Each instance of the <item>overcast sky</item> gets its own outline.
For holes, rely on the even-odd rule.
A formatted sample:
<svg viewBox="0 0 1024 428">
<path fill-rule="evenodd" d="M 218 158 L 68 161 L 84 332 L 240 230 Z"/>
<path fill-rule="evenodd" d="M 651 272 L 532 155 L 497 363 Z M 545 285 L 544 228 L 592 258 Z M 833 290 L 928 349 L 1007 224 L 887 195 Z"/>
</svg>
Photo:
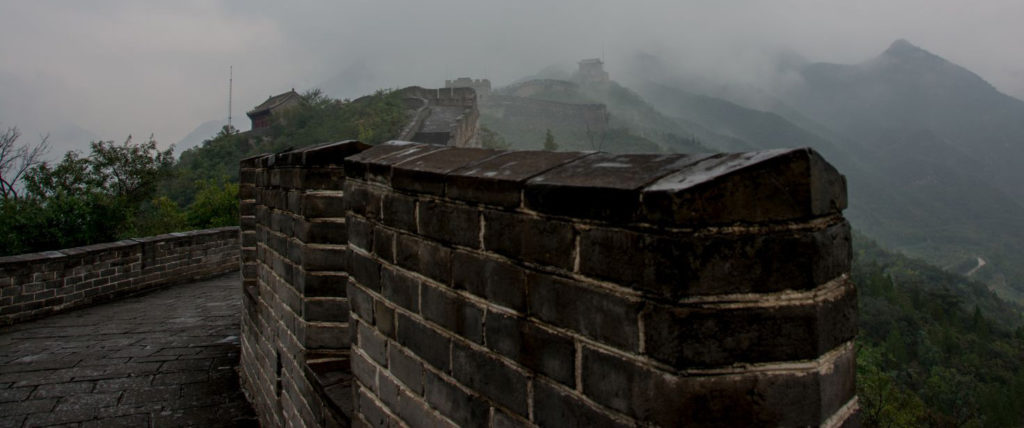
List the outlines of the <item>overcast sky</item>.
<svg viewBox="0 0 1024 428">
<path fill-rule="evenodd" d="M 783 0 L 711 2 L 705 1 L 611 1 L 577 0 L 551 2 L 531 0 L 497 1 L 323 1 L 185 0 L 150 2 L 135 0 L 0 0 L 0 127 L 20 126 L 30 141 L 36 134 L 78 127 L 100 138 L 121 140 L 129 133 L 141 138 L 152 133 L 163 145 L 177 142 L 203 121 L 227 119 L 228 67 L 234 65 L 234 123 L 241 129 L 249 128 L 244 112 L 274 93 L 330 85 L 338 97 L 354 97 L 378 87 L 441 86 L 444 79 L 460 76 L 487 77 L 499 86 L 552 64 L 573 65 L 577 59 L 604 56 L 613 78 L 623 62 L 638 50 L 670 57 L 700 72 L 740 79 L 754 79 L 777 52 L 790 50 L 812 61 L 856 63 L 877 55 L 899 37 L 974 71 L 1004 92 L 1024 99 L 1024 2 L 1017 0 L 956 1 L 952 0 L 859 0 L 855 1 Z M 88 141 L 54 141 L 54 146 L 86 148 Z"/>
</svg>

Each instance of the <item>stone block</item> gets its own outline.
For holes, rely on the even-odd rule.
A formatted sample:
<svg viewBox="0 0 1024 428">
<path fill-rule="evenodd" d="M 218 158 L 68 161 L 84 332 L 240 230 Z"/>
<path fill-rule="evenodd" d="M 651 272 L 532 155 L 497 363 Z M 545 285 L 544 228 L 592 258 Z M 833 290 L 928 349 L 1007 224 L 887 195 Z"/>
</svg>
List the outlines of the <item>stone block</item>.
<svg viewBox="0 0 1024 428">
<path fill-rule="evenodd" d="M 643 205 L 639 219 L 644 222 L 669 225 L 698 225 L 743 223 L 760 223 L 802 219 L 840 213 L 847 205 L 845 178 L 812 149 L 781 149 L 756 152 L 716 155 L 684 168 L 643 188 Z"/>
<path fill-rule="evenodd" d="M 374 324 L 379 331 L 386 336 L 392 339 L 395 339 L 395 319 L 394 310 L 381 301 L 375 300 L 373 309 L 374 313 Z"/>
<path fill-rule="evenodd" d="M 479 161 L 452 172 L 446 178 L 445 194 L 450 198 L 508 208 L 520 207 L 523 183 L 530 178 L 563 164 L 590 155 L 586 153 L 536 151 L 512 151 Z"/>
<path fill-rule="evenodd" d="M 308 191 L 303 194 L 301 200 L 301 209 L 300 214 L 308 218 L 345 218 L 345 208 L 343 194 L 339 191 Z"/>
<path fill-rule="evenodd" d="M 302 315 L 304 320 L 310 322 L 336 322 L 343 323 L 348 321 L 350 309 L 348 304 L 348 300 L 344 298 L 322 297 L 304 297 L 302 305 Z"/>
<path fill-rule="evenodd" d="M 480 242 L 480 213 L 476 208 L 442 202 L 427 200 L 419 203 L 419 232 L 424 236 L 443 243 L 474 248 L 479 248 Z"/>
<path fill-rule="evenodd" d="M 348 349 L 351 344 L 348 326 L 344 324 L 334 323 L 317 323 L 304 323 L 303 336 L 303 344 L 306 349 Z"/>
<path fill-rule="evenodd" d="M 612 228 L 590 228 L 580 233 L 580 273 L 662 296 L 672 300 L 687 296 L 811 289 L 850 271 L 851 241 L 848 222 L 842 221 L 818 230 L 811 229 L 755 230 L 745 233 L 695 234 L 645 234 Z"/>
<path fill-rule="evenodd" d="M 673 375 L 639 365 L 635 362 L 584 346 L 581 377 L 583 393 L 596 402 L 632 417 L 642 424 L 673 426 L 684 420 L 691 426 L 818 426 L 837 409 L 823 407 L 822 396 L 828 387 L 822 384 L 821 373 L 838 370 L 853 378 L 853 372 L 844 356 L 820 369 L 791 369 L 787 371 L 761 371 L 726 375 L 688 376 Z M 849 347 L 848 358 L 852 358 L 853 348 Z"/>
<path fill-rule="evenodd" d="M 302 219 L 295 222 L 294 234 L 296 238 L 305 243 L 332 244 L 343 245 L 348 243 L 347 229 L 347 225 L 344 219 L 316 219 L 310 220 Z"/>
<path fill-rule="evenodd" d="M 489 348 L 521 364 L 531 370 L 549 377 L 571 388 L 575 386 L 575 345 L 572 339 L 541 327 L 520 317 L 511 316 L 491 311 L 486 315 L 486 343 Z"/>
<path fill-rule="evenodd" d="M 380 283 L 381 285 L 380 292 L 382 296 L 392 303 L 407 309 L 415 313 L 419 313 L 420 299 L 420 282 L 415 278 L 390 267 L 384 266 L 381 271 Z"/>
<path fill-rule="evenodd" d="M 388 193 L 383 195 L 382 210 L 382 223 L 386 225 L 414 233 L 418 231 L 417 224 L 417 201 L 415 198 L 395 193 Z"/>
<path fill-rule="evenodd" d="M 394 263 L 395 259 L 395 232 L 380 226 L 374 226 L 372 239 L 373 243 L 373 254 L 389 263 Z"/>
<path fill-rule="evenodd" d="M 641 303 L 631 298 L 615 295 L 590 285 L 573 280 L 540 273 L 530 273 L 527 278 L 528 313 L 547 323 L 572 330 L 591 338 L 627 351 L 634 352 L 638 350 L 639 338 L 638 326 Z"/>
<path fill-rule="evenodd" d="M 345 288 L 348 281 L 348 275 L 343 272 L 303 272 L 295 277 L 296 280 L 295 285 L 296 289 L 305 296 L 310 298 L 323 297 L 346 297 Z"/>
<path fill-rule="evenodd" d="M 395 346 L 388 347 L 388 368 L 390 372 L 408 388 L 417 395 L 422 395 L 424 391 L 423 384 L 424 369 L 421 363 L 409 355 L 403 350 Z"/>
<path fill-rule="evenodd" d="M 645 343 L 647 355 L 679 369 L 702 367 L 727 366 L 740 363 L 761 363 L 779 361 L 812 360 L 856 336 L 856 295 L 851 284 L 819 301 L 810 299 L 797 304 L 781 302 L 769 307 L 762 302 L 756 305 L 731 304 L 727 306 L 710 304 L 676 308 L 653 305 L 643 315 Z"/>
<path fill-rule="evenodd" d="M 428 327 L 419 320 L 397 312 L 396 334 L 398 343 L 437 369 L 446 372 L 451 372 L 451 360 L 450 355 L 451 339 Z"/>
<path fill-rule="evenodd" d="M 357 328 L 358 346 L 361 350 L 383 367 L 387 367 L 388 361 L 387 341 L 385 337 L 375 330 L 370 327 L 365 323 L 360 323 Z"/>
<path fill-rule="evenodd" d="M 466 251 L 454 251 L 452 265 L 459 267 L 453 270 L 453 288 L 462 289 L 486 299 L 490 302 L 499 305 L 521 312 L 525 312 L 525 304 L 526 290 L 525 285 L 526 271 L 519 267 L 503 261 Z"/>
<path fill-rule="evenodd" d="M 379 220 L 380 216 L 381 202 L 383 192 L 378 188 L 359 181 L 347 180 L 344 188 L 343 205 L 345 213 L 352 213 L 373 220 Z"/>
<path fill-rule="evenodd" d="M 368 360 L 368 359 L 358 352 L 352 352 L 350 358 L 352 373 L 357 381 L 365 387 L 375 393 L 379 391 L 377 380 L 378 368 Z"/>
<path fill-rule="evenodd" d="M 483 343 L 483 308 L 479 307 L 454 293 L 451 293 L 425 282 L 422 286 L 422 314 L 424 318 L 437 324 L 449 331 L 477 343 Z"/>
<path fill-rule="evenodd" d="M 621 422 L 596 409 L 581 398 L 572 393 L 560 389 L 540 379 L 534 381 L 533 403 L 534 421 L 538 426 L 586 428 L 593 427 L 633 427 L 633 424 Z M 677 424 L 668 426 L 686 425 L 686 421 L 677 421 Z"/>
<path fill-rule="evenodd" d="M 380 273 L 381 265 L 375 260 L 357 251 L 350 252 L 350 266 L 349 270 L 350 276 L 363 286 L 374 291 L 380 291 Z"/>
<path fill-rule="evenodd" d="M 572 223 L 550 219 L 527 216 L 522 214 L 488 210 L 484 210 L 484 244 L 486 249 L 514 259 L 572 270 L 574 257 L 574 232 Z"/>
<path fill-rule="evenodd" d="M 459 149 L 453 149 L 440 150 L 393 165 L 391 184 L 394 188 L 419 193 L 435 194 L 439 196 L 444 194 L 445 182 L 446 175 L 455 170 L 481 160 L 495 156 L 498 152 L 493 150 L 469 148 Z"/>
<path fill-rule="evenodd" d="M 349 266 L 349 254 L 348 247 L 343 245 L 308 244 L 304 245 L 297 243 L 294 247 L 301 251 L 301 255 L 302 267 L 307 271 L 338 271 L 343 272 L 348 270 Z"/>
<path fill-rule="evenodd" d="M 354 281 L 350 280 L 347 287 L 347 293 L 352 313 L 359 317 L 364 321 L 369 322 L 373 322 L 374 299 L 361 287 L 356 285 Z"/>
<path fill-rule="evenodd" d="M 529 208 L 543 213 L 573 217 L 579 217 L 614 222 L 629 222 L 635 217 L 640 205 L 640 189 L 654 181 L 712 155 L 673 155 L 596 153 L 562 165 L 530 179 L 524 186 L 525 205 Z"/>
<path fill-rule="evenodd" d="M 402 142 L 389 142 L 387 143 L 378 145 L 360 153 L 350 156 L 345 159 L 344 168 L 348 177 L 359 179 L 365 179 L 371 163 L 382 162 L 386 162 L 387 157 L 405 152 L 412 148 L 422 151 L 422 146 L 414 143 Z"/>
<path fill-rule="evenodd" d="M 527 415 L 527 378 L 525 374 L 521 373 L 485 352 L 480 351 L 455 343 L 452 349 L 452 376 L 462 384 L 506 407 L 519 415 Z"/>
<path fill-rule="evenodd" d="M 451 420 L 461 427 L 477 426 L 488 420 L 490 406 L 480 398 L 464 391 L 452 382 L 428 370 L 424 377 L 424 396 L 428 404 L 447 418 Z"/>
<path fill-rule="evenodd" d="M 398 234 L 396 238 L 396 263 L 400 266 L 419 273 L 443 284 L 449 284 L 451 276 L 451 250 L 440 245 L 410 235 Z"/>
<path fill-rule="evenodd" d="M 394 145 L 389 144 L 376 147 L 350 158 L 363 165 L 352 165 L 355 169 L 363 168 L 365 172 L 364 180 L 386 184 L 391 184 L 392 166 L 435 152 L 450 149 L 443 146 L 424 144 L 406 144 L 394 149 Z M 346 160 L 345 170 L 350 169 L 350 163 Z"/>
<path fill-rule="evenodd" d="M 370 252 L 373 247 L 373 225 L 362 218 L 357 216 L 351 216 L 346 220 L 347 226 L 348 243 L 352 246 L 361 249 L 366 252 Z"/>
</svg>

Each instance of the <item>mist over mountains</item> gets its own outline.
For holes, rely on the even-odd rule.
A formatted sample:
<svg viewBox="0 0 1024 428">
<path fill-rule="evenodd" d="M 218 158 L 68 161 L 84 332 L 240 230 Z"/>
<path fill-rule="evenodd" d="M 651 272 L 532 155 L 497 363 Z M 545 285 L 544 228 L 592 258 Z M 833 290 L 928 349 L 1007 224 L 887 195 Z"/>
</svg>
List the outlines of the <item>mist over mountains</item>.
<svg viewBox="0 0 1024 428">
<path fill-rule="evenodd" d="M 851 202 L 848 215 L 854 226 L 888 246 L 962 274 L 970 273 L 1006 296 L 1019 301 L 1024 285 L 1024 271 L 1019 254 L 1024 254 L 1024 180 L 1024 170 L 1018 166 L 1024 157 L 1024 102 L 998 91 L 978 75 L 904 40 L 898 40 L 877 56 L 859 64 L 815 63 L 792 57 L 779 60 L 778 76 L 765 86 L 714 84 L 705 79 L 680 74 L 654 56 L 641 54 L 631 68 L 630 85 L 663 113 L 721 136 L 701 138 L 718 150 L 746 150 L 785 146 L 810 146 L 821 152 L 848 177 Z M 974 270 L 984 259 L 986 267 Z"/>
</svg>

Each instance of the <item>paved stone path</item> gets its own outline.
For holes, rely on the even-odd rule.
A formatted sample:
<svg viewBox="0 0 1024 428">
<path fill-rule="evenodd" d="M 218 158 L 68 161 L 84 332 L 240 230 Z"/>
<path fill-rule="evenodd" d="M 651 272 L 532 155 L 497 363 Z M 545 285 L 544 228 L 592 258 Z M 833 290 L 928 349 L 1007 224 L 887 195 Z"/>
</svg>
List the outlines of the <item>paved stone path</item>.
<svg viewBox="0 0 1024 428">
<path fill-rule="evenodd" d="M 6 327 L 0 328 L 0 427 L 69 426 L 93 427 L 236 426 L 256 426 L 253 412 L 240 390 L 238 381 L 240 294 L 237 272 L 210 280 L 168 288 L 132 298 Z"/>
</svg>

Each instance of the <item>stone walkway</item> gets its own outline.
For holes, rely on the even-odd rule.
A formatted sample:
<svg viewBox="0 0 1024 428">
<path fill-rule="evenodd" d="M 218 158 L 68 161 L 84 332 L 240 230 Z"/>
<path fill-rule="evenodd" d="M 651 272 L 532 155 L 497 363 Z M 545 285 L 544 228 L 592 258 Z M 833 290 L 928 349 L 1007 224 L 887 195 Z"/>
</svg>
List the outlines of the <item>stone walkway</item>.
<svg viewBox="0 0 1024 428">
<path fill-rule="evenodd" d="M 71 426 L 92 427 L 257 426 L 253 412 L 240 390 L 238 380 L 240 296 L 238 276 L 236 272 L 218 278 L 164 289 L 115 302 L 0 328 L 0 427 Z"/>
</svg>

